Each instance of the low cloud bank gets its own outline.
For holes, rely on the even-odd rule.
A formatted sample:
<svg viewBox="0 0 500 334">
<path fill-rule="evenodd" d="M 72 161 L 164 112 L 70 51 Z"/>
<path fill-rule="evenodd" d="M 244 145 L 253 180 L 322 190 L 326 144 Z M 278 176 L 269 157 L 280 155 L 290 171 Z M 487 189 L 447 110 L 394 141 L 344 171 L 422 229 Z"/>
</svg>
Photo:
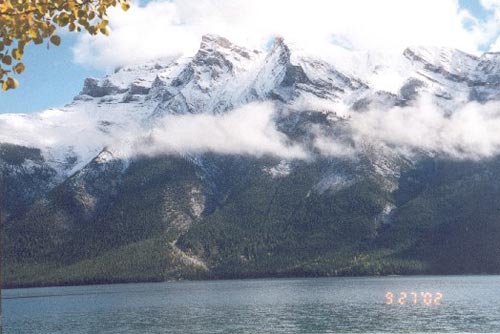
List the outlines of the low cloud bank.
<svg viewBox="0 0 500 334">
<path fill-rule="evenodd" d="M 314 156 L 311 148 L 322 155 L 346 159 L 355 158 L 369 147 L 381 147 L 406 156 L 423 153 L 454 159 L 468 159 L 477 160 L 500 155 L 500 102 L 491 102 L 484 104 L 470 102 L 450 112 L 439 107 L 429 98 L 423 98 L 411 106 L 382 109 L 373 109 L 363 112 L 347 112 L 331 127 L 315 125 L 311 129 L 308 143 L 292 141 L 287 135 L 279 130 L 275 120 L 276 108 L 272 102 L 258 102 L 249 104 L 223 114 L 201 114 L 169 115 L 157 120 L 154 126 L 145 128 L 132 119 L 122 118 L 121 122 L 112 123 L 113 114 L 80 110 L 69 111 L 51 110 L 38 114 L 24 115 L 3 115 L 0 119 L 0 142 L 40 148 L 55 163 L 62 162 L 71 155 L 79 156 L 79 164 L 84 164 L 94 157 L 104 147 L 108 147 L 116 158 L 126 158 L 141 155 L 217 153 L 253 156 L 272 156 L 284 159 L 298 159 L 307 160 Z M 283 117 L 296 117 L 290 113 Z M 111 127 L 103 127 L 108 122 Z"/>
<path fill-rule="evenodd" d="M 477 160 L 500 155 L 500 102 L 491 102 L 484 104 L 470 102 L 452 111 L 439 107 L 431 97 L 425 96 L 410 106 L 385 109 L 373 109 L 363 112 L 341 112 L 348 120 L 340 120 L 343 131 L 330 131 L 326 129 L 312 128 L 312 146 L 323 155 L 347 159 L 362 154 L 366 147 L 382 146 L 405 156 L 409 156 L 419 153 L 426 153 L 454 159 L 466 159 Z M 164 153 L 190 153 L 213 152 L 223 154 L 237 154 L 257 156 L 270 155 L 286 159 L 308 159 L 313 155 L 305 147 L 306 143 L 291 142 L 285 134 L 277 130 L 273 116 L 275 112 L 274 104 L 270 103 L 253 103 L 221 115 L 170 115 L 161 120 L 158 126 L 154 128 L 148 137 L 148 145 L 143 145 L 139 150 L 149 155 Z"/>
<path fill-rule="evenodd" d="M 364 112 L 355 112 L 351 114 L 348 126 L 352 134 L 352 141 L 354 145 L 343 142 L 334 137 L 318 136 L 316 140 L 316 147 L 325 155 L 344 156 L 359 153 L 356 149 L 367 143 L 386 146 L 404 155 L 410 155 L 422 152 L 443 155 L 453 159 L 470 159 L 475 160 L 492 157 L 500 154 L 500 102 L 492 102 L 485 104 L 471 102 L 451 112 L 445 110 L 439 107 L 428 98 L 423 98 L 412 106 L 404 107 L 393 107 L 388 110 L 374 109 Z"/>
<path fill-rule="evenodd" d="M 277 130 L 273 118 L 274 108 L 272 103 L 252 103 L 224 114 L 216 115 L 199 114 L 179 115 L 170 115 L 163 118 L 150 134 L 137 145 L 136 150 L 140 153 L 150 155 L 165 153 L 196 153 L 211 152 L 223 154 L 234 154 L 258 156 L 269 155 L 290 159 L 305 159 L 309 155 L 299 144 L 291 143 L 285 134 Z"/>
</svg>

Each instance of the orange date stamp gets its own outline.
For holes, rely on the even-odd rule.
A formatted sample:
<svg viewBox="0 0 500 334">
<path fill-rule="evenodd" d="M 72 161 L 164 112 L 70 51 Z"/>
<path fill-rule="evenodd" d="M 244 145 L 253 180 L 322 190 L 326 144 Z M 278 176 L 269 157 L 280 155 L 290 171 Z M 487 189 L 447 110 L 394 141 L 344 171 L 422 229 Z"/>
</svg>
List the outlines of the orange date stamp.
<svg viewBox="0 0 500 334">
<path fill-rule="evenodd" d="M 423 305 L 441 305 L 442 300 L 445 295 L 441 292 L 437 292 L 433 293 L 429 292 L 398 292 L 400 293 L 387 292 L 385 295 L 385 305 L 403 305 L 407 304 L 416 305 L 420 304 Z"/>
</svg>

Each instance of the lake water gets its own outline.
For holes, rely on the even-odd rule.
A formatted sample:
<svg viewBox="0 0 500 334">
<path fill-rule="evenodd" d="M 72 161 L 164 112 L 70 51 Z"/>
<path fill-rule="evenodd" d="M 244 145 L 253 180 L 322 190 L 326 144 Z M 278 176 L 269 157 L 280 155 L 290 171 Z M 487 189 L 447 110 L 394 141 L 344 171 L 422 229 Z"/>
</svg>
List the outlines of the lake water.
<svg viewBox="0 0 500 334">
<path fill-rule="evenodd" d="M 120 334 L 177 333 L 347 333 L 500 333 L 500 276 L 470 276 L 430 277 L 326 278 L 177 282 L 117 285 L 20 289 L 3 291 L 4 332 L 10 334 L 59 333 L 63 334 L 98 333 Z"/>
</svg>

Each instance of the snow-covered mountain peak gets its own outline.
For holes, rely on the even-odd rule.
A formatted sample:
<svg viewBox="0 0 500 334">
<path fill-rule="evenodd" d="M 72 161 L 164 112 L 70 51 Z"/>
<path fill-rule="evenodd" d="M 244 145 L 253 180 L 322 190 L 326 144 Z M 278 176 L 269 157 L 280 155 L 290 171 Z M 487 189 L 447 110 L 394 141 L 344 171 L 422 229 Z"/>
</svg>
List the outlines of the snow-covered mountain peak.
<svg viewBox="0 0 500 334">
<path fill-rule="evenodd" d="M 170 68 L 168 75 L 162 74 L 155 80 L 153 92 L 155 97 L 160 97 L 160 102 L 153 113 L 156 118 L 168 114 L 203 113 L 217 113 L 224 112 L 236 106 L 252 100 L 248 92 L 250 84 L 255 76 L 254 74 L 264 56 L 261 52 L 251 50 L 235 45 L 225 38 L 214 35 L 204 35 L 198 51 L 193 58 L 185 58 L 178 61 Z"/>
<path fill-rule="evenodd" d="M 480 58 L 476 68 L 475 69 L 476 78 L 479 79 L 481 75 L 489 79 L 493 76 L 500 78 L 500 52 L 489 52 L 483 54 Z"/>
<path fill-rule="evenodd" d="M 285 42 L 283 38 L 279 37 L 275 40 L 270 52 L 268 53 L 256 79 L 255 84 L 255 90 L 258 96 L 265 97 L 272 96 L 281 100 L 287 99 L 293 96 L 295 88 L 300 84 L 307 84 L 309 80 L 302 67 L 297 62 L 296 56 L 292 59 L 292 54 L 289 47 Z"/>
<path fill-rule="evenodd" d="M 116 145 L 123 148 L 124 152 L 133 147 L 132 139 L 125 138 L 131 133 L 146 133 L 167 115 L 190 114 L 214 115 L 227 112 L 255 101 L 272 101 L 299 114 L 303 111 L 335 114 L 347 120 L 352 113 L 374 107 L 384 110 L 396 105 L 408 105 L 424 93 L 433 97 L 437 103 L 451 112 L 458 106 L 471 100 L 481 101 L 500 100 L 500 53 L 488 53 L 479 58 L 454 49 L 414 47 L 406 49 L 403 54 L 353 50 L 335 47 L 321 54 L 302 49 L 278 37 L 268 52 L 251 50 L 216 35 L 206 35 L 202 37 L 199 50 L 193 57 L 174 57 L 150 61 L 143 64 L 123 67 L 101 79 L 86 78 L 82 91 L 71 104 L 59 109 L 26 115 L 0 115 L 0 142 L 39 148 L 49 164 L 63 174 L 71 173 L 90 161 L 106 146 L 112 147 L 113 153 L 117 153 Z"/>
<path fill-rule="evenodd" d="M 479 60 L 478 57 L 474 56 L 453 48 L 439 47 L 412 47 L 406 49 L 403 54 L 408 59 L 414 63 L 418 63 L 426 70 L 441 74 L 447 78 L 456 81 L 465 80 L 468 75 L 474 70 L 477 65 Z"/>
<path fill-rule="evenodd" d="M 107 103 L 130 102 L 142 100 L 149 92 L 155 80 L 159 75 L 168 71 L 179 57 L 170 57 L 166 58 L 153 60 L 143 64 L 123 67 L 116 69 L 114 73 L 106 75 L 104 78 L 89 78 L 85 79 L 82 90 L 79 95 L 75 97 L 74 101 L 93 101 L 99 103 L 105 102 Z"/>
<path fill-rule="evenodd" d="M 209 72 L 210 79 L 216 79 L 225 74 L 234 74 L 238 72 L 245 71 L 254 61 L 260 57 L 260 52 L 256 51 L 252 51 L 240 46 L 234 44 L 225 38 L 217 35 L 204 35 L 201 40 L 200 47 L 198 51 L 192 60 L 191 64 L 198 80 L 203 76 L 203 72 Z"/>
<path fill-rule="evenodd" d="M 205 54 L 209 54 L 218 53 L 234 60 L 240 60 L 245 59 L 250 60 L 255 58 L 260 52 L 256 50 L 251 51 L 245 48 L 232 43 L 227 39 L 223 37 L 216 35 L 209 34 L 203 36 L 201 41 L 199 50 L 197 56 L 201 57 Z"/>
</svg>

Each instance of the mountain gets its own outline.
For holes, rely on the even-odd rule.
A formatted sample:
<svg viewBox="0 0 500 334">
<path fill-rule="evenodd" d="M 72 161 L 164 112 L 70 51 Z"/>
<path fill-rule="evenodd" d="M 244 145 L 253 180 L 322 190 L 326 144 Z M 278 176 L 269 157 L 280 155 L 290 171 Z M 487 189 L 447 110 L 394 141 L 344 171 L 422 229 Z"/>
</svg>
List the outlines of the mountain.
<svg viewBox="0 0 500 334">
<path fill-rule="evenodd" d="M 171 279 L 253 277 L 257 276 L 500 273 L 500 163 L 494 143 L 482 150 L 484 142 L 465 136 L 478 133 L 470 119 L 458 124 L 466 107 L 475 106 L 495 121 L 495 101 L 500 100 L 500 56 L 491 52 L 478 57 L 453 49 L 412 47 L 399 54 L 349 50 L 334 46 L 322 55 L 313 55 L 278 38 L 267 51 L 250 50 L 215 35 L 205 35 L 195 56 L 155 60 L 141 65 L 123 67 L 102 79 L 86 78 L 81 93 L 64 107 L 31 114 L 0 114 L 0 180 L 4 229 L 4 276 L 8 286 L 27 286 L 164 280 Z M 426 125 L 436 125 L 439 142 L 419 134 L 428 108 L 440 112 Z M 381 134 L 382 128 L 403 116 L 404 122 Z"/>
</svg>

